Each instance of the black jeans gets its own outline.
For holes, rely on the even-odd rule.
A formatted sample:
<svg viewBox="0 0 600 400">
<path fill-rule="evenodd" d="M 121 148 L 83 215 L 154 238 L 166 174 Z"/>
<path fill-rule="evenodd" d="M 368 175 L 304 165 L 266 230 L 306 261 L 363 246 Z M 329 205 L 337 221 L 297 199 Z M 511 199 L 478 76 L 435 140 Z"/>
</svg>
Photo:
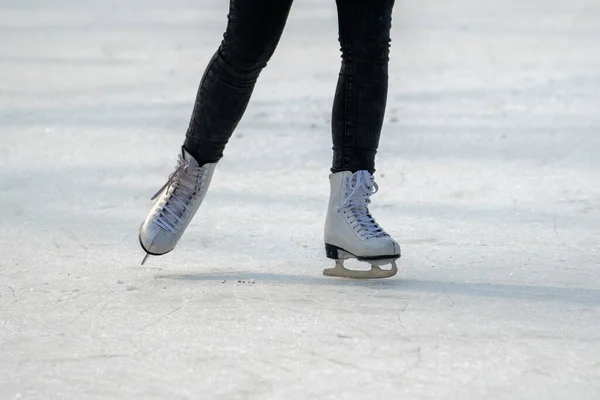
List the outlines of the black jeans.
<svg viewBox="0 0 600 400">
<path fill-rule="evenodd" d="M 375 171 L 375 159 L 384 118 L 387 98 L 391 18 L 394 0 L 337 0 L 339 38 L 342 54 L 342 62 L 333 105 L 332 118 L 333 160 L 331 172 L 366 170 Z M 231 0 L 227 28 L 220 46 L 207 67 L 201 81 L 184 145 L 185 149 L 201 164 L 220 161 L 226 145 L 245 111 L 259 75 L 273 54 L 281 37 L 293 0 Z"/>
</svg>

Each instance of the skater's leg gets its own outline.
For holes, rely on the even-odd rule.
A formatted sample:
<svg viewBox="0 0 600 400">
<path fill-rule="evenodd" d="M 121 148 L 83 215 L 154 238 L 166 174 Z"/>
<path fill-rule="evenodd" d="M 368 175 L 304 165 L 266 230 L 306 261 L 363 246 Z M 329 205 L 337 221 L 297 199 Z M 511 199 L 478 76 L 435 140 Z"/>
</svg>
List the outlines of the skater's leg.
<svg viewBox="0 0 600 400">
<path fill-rule="evenodd" d="M 243 116 L 259 75 L 273 54 L 282 34 L 293 0 L 230 0 L 230 8 L 227 28 L 221 43 L 205 71 L 199 87 L 185 142 L 184 147 L 200 164 L 217 162 L 223 155 L 224 149 L 234 130 Z"/>
<path fill-rule="evenodd" d="M 334 155 L 330 178 L 330 196 L 324 234 L 326 254 L 328 258 L 336 260 L 336 266 L 323 271 L 325 275 L 353 278 L 385 278 L 397 274 L 396 260 L 400 257 L 400 246 L 374 219 L 369 210 L 372 195 L 379 190 L 372 174 L 375 170 L 375 159 L 386 107 L 388 83 L 388 71 L 391 19 L 394 0 L 337 0 L 339 27 L 339 38 L 342 50 L 342 64 L 333 106 L 332 129 Z M 354 258 L 372 265 L 371 271 L 355 271 L 346 269 L 342 264 L 346 258 Z M 381 269 L 380 265 L 391 265 L 390 269 Z"/>
<path fill-rule="evenodd" d="M 337 0 L 339 28 L 339 37 L 342 53 L 342 63 L 334 101 L 332 116 L 333 159 L 332 172 L 367 170 L 372 174 L 375 169 L 375 157 L 377 150 L 386 107 L 388 84 L 388 68 L 391 21 L 394 0 Z"/>
<path fill-rule="evenodd" d="M 245 110 L 260 72 L 266 66 L 278 43 L 285 24 L 292 0 L 231 0 L 227 29 L 221 44 L 207 68 L 201 82 L 185 142 L 176 168 L 166 183 L 154 196 L 155 202 L 139 230 L 140 245 L 147 254 L 143 262 L 151 255 L 163 255 L 174 249 L 202 203 L 210 184 L 217 162 L 222 156 L 224 148 Z"/>
</svg>

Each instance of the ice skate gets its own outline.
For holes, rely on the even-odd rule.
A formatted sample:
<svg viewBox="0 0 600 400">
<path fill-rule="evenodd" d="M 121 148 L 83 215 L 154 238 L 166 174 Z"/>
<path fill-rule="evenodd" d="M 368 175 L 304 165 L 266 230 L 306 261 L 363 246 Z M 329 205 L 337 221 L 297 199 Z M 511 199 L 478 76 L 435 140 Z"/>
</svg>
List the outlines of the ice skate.
<svg viewBox="0 0 600 400">
<path fill-rule="evenodd" d="M 151 199 L 156 200 L 147 217 L 139 229 L 139 239 L 141 247 L 147 253 L 142 262 L 142 266 L 150 255 L 159 256 L 167 253 L 174 249 L 202 202 L 205 196 L 213 175 L 217 163 L 209 163 L 199 166 L 194 158 L 182 148 L 175 171 L 171 174 L 163 187 Z"/>
<path fill-rule="evenodd" d="M 330 175 L 330 197 L 325 226 L 325 245 L 327 257 L 336 261 L 335 267 L 323 270 L 323 274 L 329 276 L 361 279 L 384 278 L 394 276 L 397 272 L 396 260 L 400 257 L 400 245 L 382 229 L 370 214 L 368 207 L 371 195 L 378 191 L 378 187 L 370 173 L 364 170 L 353 173 L 346 171 Z M 371 270 L 367 271 L 350 270 L 344 267 L 344 259 L 355 258 L 371 265 Z M 379 267 L 391 263 L 391 269 L 383 269 Z"/>
</svg>

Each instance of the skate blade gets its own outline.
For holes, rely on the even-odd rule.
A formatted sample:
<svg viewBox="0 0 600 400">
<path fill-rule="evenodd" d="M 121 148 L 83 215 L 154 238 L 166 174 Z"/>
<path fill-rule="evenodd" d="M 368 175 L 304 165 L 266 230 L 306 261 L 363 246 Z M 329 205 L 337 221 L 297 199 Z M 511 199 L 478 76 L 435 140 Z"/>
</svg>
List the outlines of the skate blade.
<svg viewBox="0 0 600 400">
<path fill-rule="evenodd" d="M 337 277 L 355 279 L 378 279 L 391 277 L 397 274 L 398 271 L 395 259 L 385 263 L 391 263 L 391 269 L 387 270 L 383 270 L 376 265 L 371 264 L 371 269 L 367 271 L 351 270 L 344 267 L 342 260 L 336 260 L 336 264 L 334 268 L 323 269 L 323 275 L 333 277 Z"/>
<path fill-rule="evenodd" d="M 147 260 L 149 259 L 150 255 L 148 252 L 143 259 L 141 263 L 141 265 L 144 265 Z"/>
</svg>

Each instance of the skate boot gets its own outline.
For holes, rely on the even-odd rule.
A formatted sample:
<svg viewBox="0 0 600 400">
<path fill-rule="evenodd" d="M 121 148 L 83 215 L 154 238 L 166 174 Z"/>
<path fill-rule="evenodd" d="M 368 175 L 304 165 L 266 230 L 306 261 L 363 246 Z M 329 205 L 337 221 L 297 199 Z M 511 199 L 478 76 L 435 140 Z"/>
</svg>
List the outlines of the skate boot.
<svg viewBox="0 0 600 400">
<path fill-rule="evenodd" d="M 147 253 L 142 262 L 142 266 L 150 255 L 158 256 L 163 255 L 173 250 L 197 211 L 205 196 L 213 175 L 217 163 L 207 163 L 200 167 L 194 158 L 182 148 L 175 171 L 170 175 L 166 183 L 150 200 L 157 199 L 139 230 L 139 239 L 141 247 Z"/>
<path fill-rule="evenodd" d="M 324 235 L 326 252 L 327 257 L 336 261 L 335 267 L 323 270 L 323 275 L 360 279 L 383 278 L 394 276 L 397 272 L 396 260 L 400 257 L 400 245 L 382 229 L 370 214 L 368 208 L 371 195 L 378 191 L 378 187 L 369 171 L 362 170 L 354 173 L 347 171 L 336 173 L 330 175 L 330 195 L 329 206 L 326 218 Z M 371 264 L 371 270 L 367 271 L 348 270 L 343 265 L 344 259 L 354 258 Z M 391 269 L 380 269 L 381 265 L 391 264 Z"/>
</svg>

